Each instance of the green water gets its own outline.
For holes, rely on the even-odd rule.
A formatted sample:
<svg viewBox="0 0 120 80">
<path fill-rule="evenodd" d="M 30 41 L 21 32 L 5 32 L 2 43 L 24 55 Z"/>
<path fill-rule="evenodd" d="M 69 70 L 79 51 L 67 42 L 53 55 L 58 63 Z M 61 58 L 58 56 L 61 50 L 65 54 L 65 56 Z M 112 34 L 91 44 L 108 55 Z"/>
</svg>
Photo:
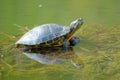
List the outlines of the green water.
<svg viewBox="0 0 120 80">
<path fill-rule="evenodd" d="M 0 55 L 0 80 L 120 80 L 120 44 L 120 20 L 120 7 L 119 5 L 120 1 L 118 0 L 64 0 L 0 0 Z M 80 42 L 77 46 L 75 46 L 73 51 L 75 55 L 77 55 L 80 60 L 77 60 L 85 67 L 79 68 L 78 68 L 72 65 L 70 61 L 71 60 L 70 58 L 67 60 L 63 62 L 56 64 L 52 65 L 48 65 L 42 64 L 36 61 L 29 58 L 23 54 L 19 51 L 15 49 L 14 43 L 22 36 L 23 32 L 19 31 L 18 25 L 23 27 L 22 29 L 27 26 L 29 28 L 31 28 L 38 25 L 46 23 L 54 23 L 66 25 L 69 25 L 71 21 L 72 21 L 81 16 L 84 20 L 84 24 L 81 28 L 75 35 L 82 38 L 81 44 Z"/>
<path fill-rule="evenodd" d="M 71 51 L 69 56 L 67 52 L 67 55 L 59 51 L 59 48 L 58 51 L 54 57 L 57 58 L 65 60 L 65 61 L 55 64 L 51 65 L 43 64 L 40 62 L 36 60 L 39 56 L 33 59 L 32 57 L 32 59 L 28 56 L 27 56 L 15 48 L 14 43 L 19 38 L 15 39 L 9 38 L 5 41 L 1 42 L 0 49 L 0 80 L 119 80 L 120 76 L 120 35 L 120 26 L 107 27 L 102 25 L 96 25 L 92 26 L 85 26 L 81 28 L 79 32 L 76 33 L 76 35 L 82 38 L 82 40 L 79 44 L 74 47 L 73 48 L 72 53 Z M 80 67 L 77 67 L 72 64 L 71 65 L 71 60 L 74 60 L 75 62 L 80 64 Z M 49 61 L 53 63 L 56 60 L 52 58 L 52 59 Z M 45 51 L 49 54 L 50 51 Z M 74 59 L 74 55 L 78 57 L 76 57 Z M 47 57 L 43 57 L 48 59 L 50 59 Z M 32 54 L 31 52 L 30 55 Z M 62 55 L 59 54 L 61 53 Z M 35 56 L 30 56 L 33 57 Z"/>
<path fill-rule="evenodd" d="M 120 7 L 119 5 L 120 1 L 118 0 L 90 0 L 92 1 L 86 0 L 1 0 L 0 3 L 0 31 L 4 32 L 8 32 L 12 33 L 16 32 L 17 34 L 17 28 L 15 25 L 15 24 L 23 26 L 35 27 L 34 26 L 46 23 L 56 23 L 60 24 L 69 25 L 71 21 L 72 21 L 77 18 L 82 17 L 83 17 L 84 21 L 85 21 L 85 25 L 97 24 L 101 24 L 109 26 L 118 25 L 119 25 L 120 13 Z"/>
</svg>

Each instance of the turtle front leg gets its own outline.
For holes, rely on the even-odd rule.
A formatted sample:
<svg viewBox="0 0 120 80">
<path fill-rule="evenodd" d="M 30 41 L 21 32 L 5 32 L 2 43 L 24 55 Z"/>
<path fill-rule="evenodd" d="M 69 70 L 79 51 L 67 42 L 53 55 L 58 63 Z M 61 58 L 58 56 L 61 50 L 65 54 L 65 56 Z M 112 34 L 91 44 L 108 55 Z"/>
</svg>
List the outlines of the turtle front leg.
<svg viewBox="0 0 120 80">
<path fill-rule="evenodd" d="M 80 42 L 80 39 L 77 37 L 73 37 L 70 41 L 69 39 L 70 45 L 70 46 L 74 46 Z"/>
</svg>

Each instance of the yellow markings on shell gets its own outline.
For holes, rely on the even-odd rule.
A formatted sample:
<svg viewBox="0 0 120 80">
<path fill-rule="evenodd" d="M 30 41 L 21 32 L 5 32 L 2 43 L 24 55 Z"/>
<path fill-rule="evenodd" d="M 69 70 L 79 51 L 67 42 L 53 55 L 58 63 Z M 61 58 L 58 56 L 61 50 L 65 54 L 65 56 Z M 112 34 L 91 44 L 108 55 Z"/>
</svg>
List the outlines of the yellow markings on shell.
<svg viewBox="0 0 120 80">
<path fill-rule="evenodd" d="M 64 45 L 62 43 L 62 42 L 59 41 L 58 44 L 60 46 Z"/>
<path fill-rule="evenodd" d="M 57 42 L 56 40 L 57 44 L 54 46 L 62 46 L 63 44 L 63 42 L 61 40 L 62 37 L 58 37 Z"/>
<path fill-rule="evenodd" d="M 63 44 L 62 40 L 63 36 L 61 36 L 55 39 L 53 38 L 52 40 L 48 41 L 47 41 L 43 44 L 39 44 L 42 46 L 57 46 L 55 47 L 60 46 L 64 45 Z"/>
<path fill-rule="evenodd" d="M 45 45 L 51 45 L 47 42 L 45 42 Z"/>
</svg>

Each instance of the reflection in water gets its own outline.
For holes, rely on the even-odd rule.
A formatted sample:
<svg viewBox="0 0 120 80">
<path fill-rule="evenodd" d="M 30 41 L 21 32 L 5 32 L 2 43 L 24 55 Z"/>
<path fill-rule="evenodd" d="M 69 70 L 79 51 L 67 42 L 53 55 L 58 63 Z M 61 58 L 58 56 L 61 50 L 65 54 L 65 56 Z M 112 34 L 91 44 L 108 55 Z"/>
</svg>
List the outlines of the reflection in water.
<svg viewBox="0 0 120 80">
<path fill-rule="evenodd" d="M 45 48 L 41 50 L 39 49 L 33 49 L 28 52 L 24 52 L 23 54 L 24 54 L 28 57 L 43 64 L 53 64 L 60 63 L 61 62 L 70 60 L 72 64 L 78 68 L 79 68 L 83 67 L 82 60 L 81 61 L 80 57 L 77 56 L 74 52 L 72 47 L 66 48 L 57 47 L 55 48 Z"/>
</svg>

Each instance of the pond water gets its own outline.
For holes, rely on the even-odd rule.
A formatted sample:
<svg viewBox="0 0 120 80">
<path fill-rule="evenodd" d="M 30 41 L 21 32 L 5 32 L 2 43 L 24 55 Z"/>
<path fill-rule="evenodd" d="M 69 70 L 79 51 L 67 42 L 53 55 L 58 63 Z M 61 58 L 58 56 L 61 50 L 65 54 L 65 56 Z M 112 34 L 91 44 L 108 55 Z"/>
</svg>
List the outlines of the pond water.
<svg viewBox="0 0 120 80">
<path fill-rule="evenodd" d="M 28 52 L 23 52 L 14 50 L 14 48 L 12 48 L 13 50 L 11 54 L 11 55 L 7 54 L 6 53 L 7 57 L 3 54 L 2 53 L 0 61 L 1 59 L 0 78 L 3 80 L 17 80 L 15 79 L 22 80 L 36 80 L 43 79 L 43 80 L 47 79 L 49 80 L 54 79 L 54 80 L 58 79 L 58 77 L 50 76 L 52 74 L 57 76 L 56 73 L 61 75 L 61 79 L 64 72 L 62 72 L 62 70 L 64 71 L 65 70 L 66 72 L 65 68 L 78 69 L 79 69 L 83 68 L 83 64 L 81 58 L 77 56 L 74 52 L 73 48 L 72 47 L 68 48 L 65 49 L 60 47 L 55 47 L 57 48 L 48 48 L 40 50 L 41 49 L 33 49 Z M 68 70 L 66 74 L 69 75 L 69 71 Z M 69 76 L 66 77 L 66 78 L 68 77 L 69 80 Z M 44 74 L 45 76 L 42 75 Z M 60 69 L 61 67 L 61 71 Z M 60 71 L 57 71 L 58 70 Z M 52 78 L 49 78 L 50 77 Z"/>
<path fill-rule="evenodd" d="M 119 5 L 120 1 L 118 0 L 90 0 L 92 1 L 86 0 L 31 0 L 1 0 L 0 5 L 0 80 L 119 80 L 120 76 L 120 22 L 119 24 L 120 16 L 120 7 Z M 81 38 L 82 40 L 80 43 L 72 48 L 66 50 L 62 49 L 52 50 L 52 51 L 48 49 L 46 50 L 43 49 L 42 52 L 38 52 L 24 53 L 16 49 L 14 44 L 23 34 L 26 29 L 26 25 L 28 29 L 29 28 L 32 28 L 38 25 L 46 23 L 54 23 L 61 24 L 69 26 L 69 25 L 74 19 L 81 17 L 84 19 L 84 24 L 75 34 L 76 36 Z M 19 30 L 19 28 L 21 29 L 23 30 Z"/>
<path fill-rule="evenodd" d="M 82 41 L 77 45 L 72 48 L 68 49 L 63 49 L 59 48 L 50 50 L 49 49 L 35 50 L 28 52 L 24 52 L 24 53 L 16 49 L 14 43 L 16 40 L 12 39 L 8 39 L 5 44 L 9 44 L 11 40 L 11 44 L 7 45 L 4 45 L 4 43 L 1 43 L 0 50 L 0 79 L 3 80 L 17 80 L 15 79 L 22 80 L 70 80 L 102 80 L 119 80 L 120 74 L 120 48 L 120 34 L 119 29 L 120 31 L 120 26 L 108 27 L 110 28 L 100 25 L 95 25 L 95 29 L 94 26 L 89 26 L 83 27 L 79 30 L 81 31 L 75 34 L 80 37 L 81 37 Z"/>
<path fill-rule="evenodd" d="M 84 19 L 85 23 L 84 25 L 101 24 L 109 26 L 119 25 L 120 13 L 120 7 L 119 5 L 120 1 L 118 0 L 90 0 L 92 1 L 86 0 L 50 0 L 52 1 L 46 0 L 11 0 L 13 1 L 5 0 L 1 0 L 0 5 L 0 31 L 4 32 L 17 33 L 18 33 L 18 28 L 16 25 L 32 27 L 34 27 L 34 26 L 46 23 L 56 23 L 65 25 L 69 25 L 71 21 L 75 20 L 77 18 L 81 17 Z"/>
</svg>

